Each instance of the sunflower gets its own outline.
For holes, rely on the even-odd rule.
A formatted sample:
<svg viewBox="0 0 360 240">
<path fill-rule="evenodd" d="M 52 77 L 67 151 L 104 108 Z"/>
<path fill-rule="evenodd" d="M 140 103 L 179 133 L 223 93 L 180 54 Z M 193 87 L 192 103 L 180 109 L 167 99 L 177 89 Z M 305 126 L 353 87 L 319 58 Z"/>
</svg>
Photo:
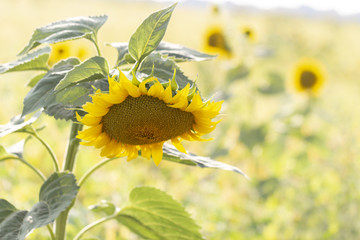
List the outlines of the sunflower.
<svg viewBox="0 0 360 240">
<path fill-rule="evenodd" d="M 243 27 L 241 30 L 242 33 L 245 39 L 246 39 L 250 42 L 255 42 L 256 40 L 256 38 L 254 30 L 250 27 Z"/>
<path fill-rule="evenodd" d="M 222 27 L 218 25 L 214 25 L 210 27 L 209 27 L 206 32 L 205 34 L 204 51 L 211 54 L 219 54 L 221 58 L 222 57 L 229 58 L 232 56 L 232 51 L 228 44 L 224 31 Z"/>
<path fill-rule="evenodd" d="M 322 65 L 318 61 L 311 59 L 304 58 L 299 61 L 294 67 L 293 74 L 294 86 L 297 92 L 306 92 L 310 93 L 317 94 L 322 87 L 324 83 L 325 77 L 325 72 Z"/>
<path fill-rule="evenodd" d="M 77 57 L 80 61 L 84 61 L 85 59 L 89 58 L 92 52 L 88 46 L 82 42 L 76 41 L 77 42 L 73 42 L 67 41 L 69 42 L 63 42 L 52 44 L 52 49 L 49 60 L 48 62 L 50 66 L 52 66 L 57 62 L 63 59 L 65 59 L 71 57 Z"/>
<path fill-rule="evenodd" d="M 187 153 L 181 143 L 182 139 L 191 141 L 196 140 L 204 140 L 199 137 L 213 131 L 218 122 L 210 120 L 219 114 L 222 102 L 203 102 L 198 91 L 194 92 L 188 83 L 182 90 L 175 90 L 171 80 L 164 87 L 155 77 L 151 77 L 139 83 L 137 79 L 131 81 L 120 71 L 119 81 L 115 81 L 115 77 L 108 77 L 109 87 L 109 93 L 98 91 L 92 97 L 92 102 L 87 103 L 82 107 L 87 113 L 82 119 L 77 113 L 77 120 L 89 128 L 78 133 L 78 138 L 87 141 L 81 143 L 85 145 L 94 146 L 102 149 L 100 155 L 104 157 L 116 157 L 127 156 L 128 162 L 138 156 L 138 151 L 141 150 L 141 155 L 148 159 L 152 158 L 157 166 L 162 159 L 163 152 L 162 148 L 165 141 L 170 140 L 179 151 Z"/>
</svg>

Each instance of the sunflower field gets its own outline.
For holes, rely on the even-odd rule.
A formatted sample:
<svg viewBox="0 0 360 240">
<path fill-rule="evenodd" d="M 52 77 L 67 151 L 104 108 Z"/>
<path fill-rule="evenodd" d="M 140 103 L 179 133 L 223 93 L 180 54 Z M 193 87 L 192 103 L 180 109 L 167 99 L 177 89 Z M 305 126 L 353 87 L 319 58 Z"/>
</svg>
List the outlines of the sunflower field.
<svg viewBox="0 0 360 240">
<path fill-rule="evenodd" d="M 360 75 L 360 22 L 354 18 L 348 18 L 333 14 L 307 14 L 296 11 L 268 11 L 226 4 L 215 5 L 207 2 L 168 2 L 109 0 L 102 1 L 2 0 L 0 4 L 1 35 L 0 46 L 0 240 L 58 240 L 207 239 L 211 240 L 334 239 L 360 239 L 360 179 L 359 116 L 355 107 L 360 98 L 357 82 Z M 150 41 L 142 40 L 147 33 Z"/>
</svg>

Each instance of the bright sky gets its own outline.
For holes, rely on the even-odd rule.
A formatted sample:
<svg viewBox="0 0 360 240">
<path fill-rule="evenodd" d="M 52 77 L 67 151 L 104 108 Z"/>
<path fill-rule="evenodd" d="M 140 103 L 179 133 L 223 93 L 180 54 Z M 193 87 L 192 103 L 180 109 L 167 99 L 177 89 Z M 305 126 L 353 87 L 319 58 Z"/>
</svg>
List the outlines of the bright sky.
<svg viewBox="0 0 360 240">
<path fill-rule="evenodd" d="M 242 5 L 250 5 L 255 6 L 259 8 L 263 8 L 268 9 L 279 7 L 294 8 L 305 5 L 318 10 L 334 10 L 342 15 L 346 15 L 360 13 L 360 0 L 202 0 L 205 1 L 214 2 L 219 4 L 224 2 L 229 1 Z"/>
</svg>

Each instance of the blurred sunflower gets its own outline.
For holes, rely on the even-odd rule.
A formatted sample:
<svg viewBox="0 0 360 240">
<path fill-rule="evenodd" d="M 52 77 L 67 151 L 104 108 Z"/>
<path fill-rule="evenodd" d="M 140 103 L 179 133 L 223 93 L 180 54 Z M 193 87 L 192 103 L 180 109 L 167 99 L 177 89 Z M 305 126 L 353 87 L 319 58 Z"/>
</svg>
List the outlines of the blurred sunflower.
<svg viewBox="0 0 360 240">
<path fill-rule="evenodd" d="M 228 44 L 226 37 L 224 33 L 224 29 L 221 26 L 217 25 L 213 25 L 207 29 L 204 39 L 205 39 L 204 44 L 204 51 L 211 54 L 219 54 L 221 58 L 222 57 L 229 58 L 232 56 L 232 51 Z"/>
<path fill-rule="evenodd" d="M 82 142 L 83 145 L 94 146 L 97 148 L 102 148 L 100 155 L 108 157 L 116 157 L 127 156 L 127 160 L 130 161 L 138 156 L 138 151 L 141 150 L 141 155 L 149 159 L 151 156 L 157 166 L 162 159 L 163 152 L 162 148 L 165 141 L 170 140 L 177 149 L 182 152 L 187 153 L 181 143 L 182 138 L 189 141 L 200 140 L 204 140 L 199 137 L 214 130 L 218 122 L 212 122 L 211 119 L 218 115 L 222 102 L 203 102 L 198 92 L 191 91 L 189 84 L 181 90 L 173 91 L 171 81 L 164 87 L 156 78 L 152 77 L 140 83 L 135 84 L 131 81 L 120 71 L 119 82 L 112 78 L 108 77 L 109 87 L 109 93 L 104 93 L 99 90 L 92 96 L 93 101 L 85 104 L 82 108 L 88 113 L 82 118 L 77 114 L 78 121 L 90 127 L 78 133 L 77 137 L 88 142 Z"/>
<path fill-rule="evenodd" d="M 318 61 L 311 59 L 304 58 L 299 61 L 295 66 L 293 72 L 293 78 L 295 90 L 298 92 L 307 92 L 315 94 L 318 94 L 320 90 L 323 86 L 325 78 L 325 72 L 322 65 Z"/>
<path fill-rule="evenodd" d="M 241 30 L 242 35 L 243 33 L 244 38 L 248 40 L 250 42 L 255 42 L 256 40 L 256 36 L 254 30 L 250 27 L 243 27 Z"/>
<path fill-rule="evenodd" d="M 63 42 L 52 44 L 52 49 L 48 62 L 49 65 L 52 66 L 59 61 L 70 57 L 76 57 L 81 61 L 83 61 L 91 56 L 92 52 L 89 47 L 85 44 L 78 42 L 74 42 L 66 41 L 68 42 Z"/>
</svg>

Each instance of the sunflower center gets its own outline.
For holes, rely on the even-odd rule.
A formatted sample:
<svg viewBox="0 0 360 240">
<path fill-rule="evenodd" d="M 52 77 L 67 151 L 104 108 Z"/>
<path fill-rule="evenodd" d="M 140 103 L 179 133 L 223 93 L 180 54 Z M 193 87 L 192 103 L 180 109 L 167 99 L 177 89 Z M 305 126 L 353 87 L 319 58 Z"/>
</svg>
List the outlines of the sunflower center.
<svg viewBox="0 0 360 240">
<path fill-rule="evenodd" d="M 179 109 L 168 107 L 165 102 L 154 97 L 145 95 L 136 98 L 129 96 L 121 103 L 111 106 L 109 112 L 103 117 L 102 122 L 103 126 L 102 131 L 119 142 L 132 145 L 139 145 L 150 144 L 165 141 L 181 135 L 190 130 L 194 122 L 194 117 L 192 113 L 183 111 Z"/>
<path fill-rule="evenodd" d="M 215 33 L 211 35 L 210 35 L 208 39 L 208 42 L 209 46 L 216 47 L 224 48 L 225 46 L 225 41 L 224 36 L 220 33 Z"/>
<path fill-rule="evenodd" d="M 302 71 L 300 78 L 300 82 L 302 87 L 308 89 L 312 88 L 315 84 L 317 79 L 316 75 L 313 72 L 309 71 L 304 71 L 303 73 Z"/>
</svg>

